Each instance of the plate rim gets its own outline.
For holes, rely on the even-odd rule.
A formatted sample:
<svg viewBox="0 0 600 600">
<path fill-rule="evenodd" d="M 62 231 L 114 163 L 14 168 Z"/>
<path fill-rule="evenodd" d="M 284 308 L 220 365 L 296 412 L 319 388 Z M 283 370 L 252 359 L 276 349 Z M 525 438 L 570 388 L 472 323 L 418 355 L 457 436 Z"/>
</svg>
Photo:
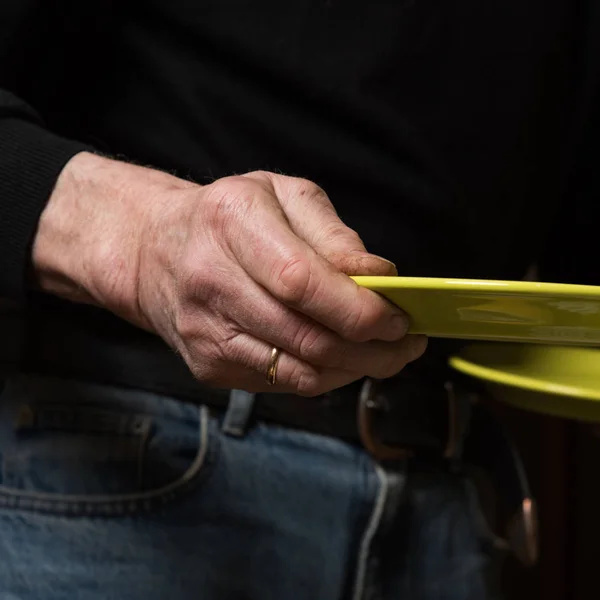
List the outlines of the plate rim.
<svg viewBox="0 0 600 600">
<path fill-rule="evenodd" d="M 509 387 L 558 396 L 569 397 L 591 401 L 600 401 L 600 389 L 596 392 L 590 388 L 578 387 L 553 383 L 521 375 L 510 373 L 475 363 L 458 355 L 453 355 L 448 360 L 449 365 L 455 370 L 478 379 Z"/>
<path fill-rule="evenodd" d="M 592 297 L 600 299 L 600 286 L 530 281 L 493 280 L 477 279 L 385 276 L 351 276 L 357 284 L 367 288 L 390 289 L 408 289 L 442 291 L 473 291 L 479 293 L 489 292 L 496 293 L 536 295 L 543 296 Z"/>
</svg>

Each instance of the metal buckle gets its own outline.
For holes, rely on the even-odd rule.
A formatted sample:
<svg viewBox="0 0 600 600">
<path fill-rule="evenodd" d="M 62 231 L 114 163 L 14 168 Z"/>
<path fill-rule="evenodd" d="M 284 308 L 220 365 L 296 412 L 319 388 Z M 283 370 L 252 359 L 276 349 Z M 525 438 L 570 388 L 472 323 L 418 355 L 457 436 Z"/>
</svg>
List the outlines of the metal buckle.
<svg viewBox="0 0 600 600">
<path fill-rule="evenodd" d="M 479 506 L 480 517 L 483 521 L 484 533 L 489 543 L 498 550 L 509 552 L 524 566 L 530 567 L 536 565 L 539 557 L 539 526 L 536 501 L 530 497 L 525 497 L 517 509 L 505 523 L 503 534 L 498 534 L 492 525 L 489 515 L 485 514 L 484 510 Z"/>
<path fill-rule="evenodd" d="M 505 459 L 510 467 L 508 472 L 498 472 L 495 462 L 497 452 L 493 452 L 488 456 L 482 455 L 481 451 L 466 453 L 470 455 L 464 457 L 462 421 L 462 405 L 451 383 L 446 383 L 446 388 L 448 403 L 448 432 L 447 443 L 442 457 L 446 459 L 463 458 L 473 465 L 482 467 L 495 481 L 497 494 L 516 487 L 520 490 L 520 502 L 514 504 L 510 519 L 504 528 L 504 535 L 498 535 L 493 529 L 488 515 L 481 513 L 493 545 L 498 548 L 511 551 L 523 565 L 534 565 L 538 558 L 538 520 L 535 500 L 531 496 L 525 472 L 516 448 L 495 421 L 476 419 L 475 428 L 482 444 L 487 439 L 492 444 L 497 443 L 495 450 L 506 453 Z M 360 440 L 365 448 L 377 462 L 400 461 L 414 456 L 414 450 L 386 444 L 377 438 L 374 432 L 373 416 L 386 408 L 376 395 L 377 380 L 366 378 L 360 390 L 357 414 L 357 421 Z M 481 417 L 482 406 L 471 406 L 478 413 L 476 417 Z M 472 439 L 474 431 L 471 431 L 467 439 Z"/>
<path fill-rule="evenodd" d="M 539 550 L 539 535 L 538 531 L 539 525 L 537 511 L 537 506 L 533 498 L 528 497 L 523 499 L 520 509 L 513 517 L 510 521 L 507 527 L 507 544 L 514 554 L 523 565 L 528 566 L 532 566 L 536 564 L 538 560 Z"/>
<path fill-rule="evenodd" d="M 379 462 L 400 461 L 414 456 L 414 451 L 406 448 L 385 444 L 374 435 L 373 428 L 373 414 L 384 409 L 383 405 L 379 401 L 376 396 L 376 381 L 370 378 L 365 378 L 360 391 L 357 413 L 357 420 L 359 436 L 362 444 L 369 454 Z M 449 427 L 446 447 L 442 457 L 450 459 L 456 456 L 460 433 L 458 403 L 452 385 L 446 384 L 448 404 L 448 417 Z"/>
<path fill-rule="evenodd" d="M 485 496 L 486 488 L 499 496 L 492 514 L 486 514 L 483 509 L 485 502 L 480 503 L 480 512 L 485 522 L 489 541 L 497 548 L 509 551 L 525 566 L 532 566 L 537 563 L 539 552 L 539 526 L 536 502 L 532 496 L 526 472 L 516 445 L 502 426 L 483 404 L 478 403 L 474 415 L 472 431 L 469 441 L 475 440 L 464 456 L 465 463 L 486 474 L 485 481 L 478 477 L 476 472 L 471 471 L 472 479 L 481 501 Z M 500 533 L 495 532 L 499 525 Z M 485 441 L 489 444 L 486 450 Z"/>
</svg>

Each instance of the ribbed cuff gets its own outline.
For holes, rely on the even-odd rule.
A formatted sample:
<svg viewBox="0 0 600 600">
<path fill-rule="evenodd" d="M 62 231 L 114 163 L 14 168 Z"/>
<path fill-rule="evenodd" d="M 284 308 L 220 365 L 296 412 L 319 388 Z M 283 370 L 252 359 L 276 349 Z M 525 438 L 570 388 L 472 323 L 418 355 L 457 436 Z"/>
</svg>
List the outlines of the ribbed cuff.
<svg viewBox="0 0 600 600">
<path fill-rule="evenodd" d="M 62 138 L 31 122 L 13 118 L 0 119 L 0 298 L 7 298 L 21 303 L 25 301 L 27 290 L 27 274 L 29 270 L 31 249 L 40 216 L 51 194 L 61 170 L 74 155 L 82 151 L 94 151 L 84 144 Z"/>
</svg>

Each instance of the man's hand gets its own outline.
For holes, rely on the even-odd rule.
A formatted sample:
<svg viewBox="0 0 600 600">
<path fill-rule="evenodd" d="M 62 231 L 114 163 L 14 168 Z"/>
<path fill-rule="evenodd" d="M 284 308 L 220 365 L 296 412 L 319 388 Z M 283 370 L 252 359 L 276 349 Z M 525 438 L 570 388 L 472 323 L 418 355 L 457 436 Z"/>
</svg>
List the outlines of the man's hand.
<svg viewBox="0 0 600 600">
<path fill-rule="evenodd" d="M 75 156 L 64 169 L 41 219 L 33 250 L 33 262 L 38 282 L 44 290 L 77 301 L 97 304 L 144 328 L 159 334 L 182 355 L 196 378 L 214 386 L 260 391 L 289 391 L 312 397 L 366 376 L 381 378 L 392 376 L 425 351 L 426 337 L 406 336 L 407 316 L 376 294 L 356 285 L 346 274 L 394 275 L 396 270 L 390 262 L 367 253 L 357 234 L 342 224 L 326 194 L 310 181 L 261 172 L 225 178 L 203 187 L 159 172 L 84 153 Z M 268 386 L 265 375 L 273 345 L 282 349 L 275 388 Z"/>
</svg>

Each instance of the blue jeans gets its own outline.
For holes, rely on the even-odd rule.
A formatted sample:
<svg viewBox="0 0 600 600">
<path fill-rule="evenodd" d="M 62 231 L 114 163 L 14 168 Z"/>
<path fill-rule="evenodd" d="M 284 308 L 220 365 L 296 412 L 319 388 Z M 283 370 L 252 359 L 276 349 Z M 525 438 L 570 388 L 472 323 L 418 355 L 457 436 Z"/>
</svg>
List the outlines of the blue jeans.
<svg viewBox="0 0 600 600">
<path fill-rule="evenodd" d="M 262 424 L 253 425 L 242 437 L 223 432 L 223 415 L 211 415 L 208 409 L 147 392 L 22 374 L 8 380 L 0 397 L 0 600 L 484 600 L 492 597 L 487 587 L 488 560 L 477 531 L 476 504 L 468 481 L 439 469 L 409 474 L 406 468 L 382 470 L 362 449 L 335 439 Z"/>
</svg>

